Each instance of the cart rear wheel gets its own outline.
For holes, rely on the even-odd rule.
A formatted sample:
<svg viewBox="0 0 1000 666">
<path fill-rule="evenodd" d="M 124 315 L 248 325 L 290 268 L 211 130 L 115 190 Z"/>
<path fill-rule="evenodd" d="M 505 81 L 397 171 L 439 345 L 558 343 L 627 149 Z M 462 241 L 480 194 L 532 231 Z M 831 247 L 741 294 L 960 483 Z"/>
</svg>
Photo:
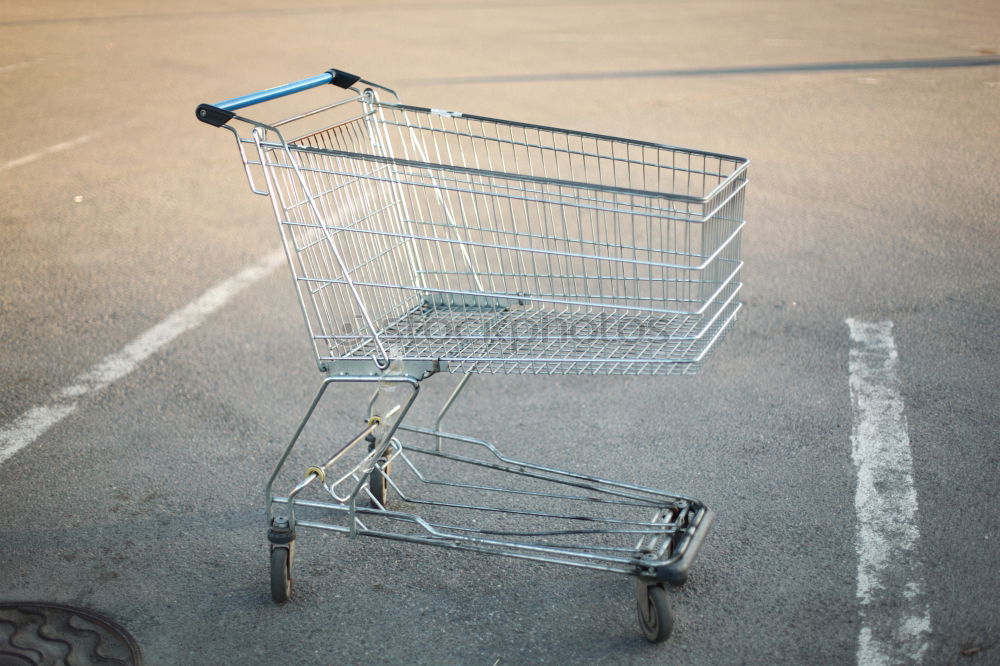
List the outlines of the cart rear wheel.
<svg viewBox="0 0 1000 666">
<path fill-rule="evenodd" d="M 674 617 L 670 605 L 666 590 L 658 583 L 647 583 L 639 580 L 637 587 L 637 605 L 638 617 L 643 633 L 647 640 L 653 643 L 658 643 L 667 639 L 672 631 Z"/>
<path fill-rule="evenodd" d="M 270 577 L 271 595 L 274 603 L 283 604 L 291 597 L 292 580 L 290 574 L 291 570 L 290 551 L 289 547 L 283 546 L 272 546 L 270 552 Z"/>
<path fill-rule="evenodd" d="M 370 475 L 369 485 L 369 489 L 373 497 L 378 504 L 384 507 L 388 496 L 388 482 L 387 477 L 390 471 L 388 461 L 383 457 L 378 460 Z"/>
</svg>

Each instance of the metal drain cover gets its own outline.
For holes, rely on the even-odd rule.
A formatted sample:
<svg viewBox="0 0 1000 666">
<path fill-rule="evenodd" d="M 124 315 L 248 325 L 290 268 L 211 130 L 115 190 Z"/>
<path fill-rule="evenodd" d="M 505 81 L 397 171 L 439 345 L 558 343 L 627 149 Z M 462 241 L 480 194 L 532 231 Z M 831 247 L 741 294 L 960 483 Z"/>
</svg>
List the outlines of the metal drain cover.
<svg viewBox="0 0 1000 666">
<path fill-rule="evenodd" d="M 56 665 L 79 666 L 142 666 L 141 650 L 135 640 L 118 624 L 89 610 L 53 603 L 29 602 L 0 602 L 0 666 L 43 666 Z"/>
</svg>

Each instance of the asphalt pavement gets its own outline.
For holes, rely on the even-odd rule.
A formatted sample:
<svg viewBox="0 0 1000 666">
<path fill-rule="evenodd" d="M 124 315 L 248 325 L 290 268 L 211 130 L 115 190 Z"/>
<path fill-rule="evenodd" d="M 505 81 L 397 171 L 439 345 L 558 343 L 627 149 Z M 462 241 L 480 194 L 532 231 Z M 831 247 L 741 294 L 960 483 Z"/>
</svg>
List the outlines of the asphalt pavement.
<svg viewBox="0 0 1000 666">
<path fill-rule="evenodd" d="M 1000 14 L 992 2 L 620 2 L 299 2 L 287 8 L 261 2 L 166 0 L 155 5 L 134 2 L 6 3 L 0 10 L 0 230 L 0 506 L 0 601 L 49 601 L 86 607 L 116 621 L 135 636 L 149 664 L 515 664 L 520 663 L 819 664 L 880 663 L 1000 664 L 998 421 L 1000 202 Z M 670 641 L 651 647 L 637 630 L 632 580 L 607 574 L 306 531 L 298 541 L 294 599 L 280 607 L 270 602 L 263 504 L 266 477 L 320 382 L 287 270 L 268 258 L 280 247 L 269 203 L 249 192 L 230 134 L 195 122 L 194 107 L 322 72 L 334 66 L 396 89 L 405 102 L 747 156 L 751 161 L 744 242 L 746 306 L 736 329 L 699 375 L 692 378 L 477 376 L 449 417 L 453 429 L 489 439 L 514 456 L 704 499 L 719 515 L 687 585 L 671 594 L 678 620 Z M 885 324 L 893 345 L 894 394 L 910 471 L 907 485 L 873 490 L 914 500 L 912 517 L 888 516 L 874 551 L 859 488 L 859 401 L 849 320 Z M 340 388 L 323 413 L 333 432 L 314 435 L 300 462 L 307 467 L 357 427 L 365 402 L 360 390 Z M 444 375 L 427 380 L 415 416 L 426 419 L 458 378 Z M 878 584 L 864 594 L 866 577 L 879 565 Z"/>
</svg>

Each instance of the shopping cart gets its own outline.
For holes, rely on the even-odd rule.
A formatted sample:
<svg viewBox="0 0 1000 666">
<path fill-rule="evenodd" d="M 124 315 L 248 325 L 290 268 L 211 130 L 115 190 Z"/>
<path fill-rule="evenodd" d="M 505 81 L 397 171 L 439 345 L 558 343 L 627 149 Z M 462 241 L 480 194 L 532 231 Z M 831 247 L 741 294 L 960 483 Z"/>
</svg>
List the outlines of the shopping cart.
<svg viewBox="0 0 1000 666">
<path fill-rule="evenodd" d="M 198 119 L 233 132 L 252 191 L 270 198 L 323 381 L 266 485 L 272 597 L 279 604 L 290 598 L 296 531 L 313 528 L 628 574 L 637 578 L 637 611 L 645 638 L 657 643 L 669 635 L 674 621 L 663 584 L 682 585 L 711 523 L 713 512 L 694 499 L 509 458 L 487 441 L 442 430 L 441 421 L 473 373 L 678 375 L 695 373 L 732 326 L 740 309 L 742 213 L 748 161 L 737 157 L 401 104 L 395 92 L 342 71 L 330 70 L 318 76 L 197 109 Z M 364 428 L 283 495 L 275 492 L 277 478 L 327 389 L 334 382 L 370 382 L 374 387 Z M 234 114 L 238 109 L 328 84 L 352 91 L 352 95 L 270 125 Z M 405 421 L 423 380 L 441 371 L 463 375 L 429 427 Z"/>
</svg>

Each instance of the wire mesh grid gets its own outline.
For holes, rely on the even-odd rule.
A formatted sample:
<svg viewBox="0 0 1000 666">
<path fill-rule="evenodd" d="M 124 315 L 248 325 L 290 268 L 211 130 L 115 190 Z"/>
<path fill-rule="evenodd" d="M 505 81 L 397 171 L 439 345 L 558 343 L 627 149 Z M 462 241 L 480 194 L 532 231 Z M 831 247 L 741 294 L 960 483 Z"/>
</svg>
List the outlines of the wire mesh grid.
<svg viewBox="0 0 1000 666">
<path fill-rule="evenodd" d="M 450 371 L 546 373 L 675 374 L 695 372 L 732 323 L 740 306 L 740 241 L 747 161 L 737 158 L 591 134 L 381 102 L 366 93 L 355 116 L 287 142 L 266 139 L 259 147 L 319 362 L 370 358 L 383 347 L 400 360 L 444 361 Z"/>
</svg>

